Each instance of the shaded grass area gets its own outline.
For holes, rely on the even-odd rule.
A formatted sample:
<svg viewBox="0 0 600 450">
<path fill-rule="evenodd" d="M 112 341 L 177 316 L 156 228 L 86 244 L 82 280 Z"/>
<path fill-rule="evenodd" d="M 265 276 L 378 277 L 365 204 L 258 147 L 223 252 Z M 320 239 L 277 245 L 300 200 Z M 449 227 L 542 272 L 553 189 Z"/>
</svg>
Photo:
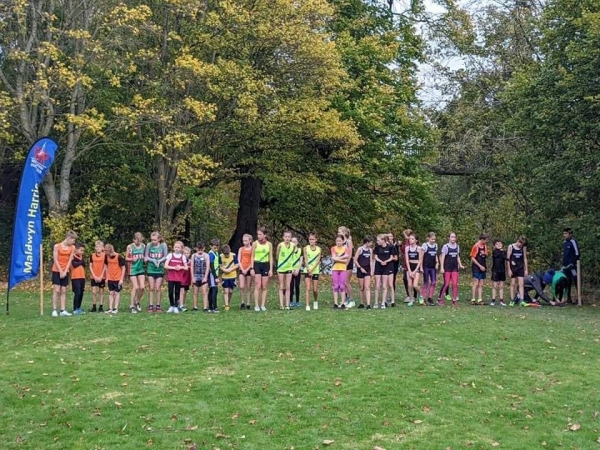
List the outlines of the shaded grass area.
<svg viewBox="0 0 600 450">
<path fill-rule="evenodd" d="M 319 311 L 269 311 L 259 314 L 235 309 L 219 315 L 185 313 L 178 315 L 120 314 L 116 316 L 93 314 L 68 318 L 39 317 L 37 295 L 18 292 L 12 295 L 12 316 L 0 318 L 0 337 L 4 351 L 0 366 L 0 440 L 2 448 L 43 449 L 139 448 L 186 449 L 196 443 L 198 448 L 243 449 L 372 449 L 519 448 L 595 448 L 600 435 L 599 394 L 600 333 L 597 308 L 561 308 L 421 307 L 366 311 L 331 311 L 331 294 L 324 293 Z M 323 440 L 336 441 L 326 447 Z M 469 298 L 465 289 L 461 298 Z"/>
</svg>

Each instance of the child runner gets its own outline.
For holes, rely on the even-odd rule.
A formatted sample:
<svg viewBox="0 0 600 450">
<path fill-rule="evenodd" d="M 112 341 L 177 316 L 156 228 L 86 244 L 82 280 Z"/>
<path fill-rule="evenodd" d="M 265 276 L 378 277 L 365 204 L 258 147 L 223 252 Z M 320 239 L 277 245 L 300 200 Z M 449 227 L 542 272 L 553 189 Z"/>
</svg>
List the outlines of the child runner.
<svg viewBox="0 0 600 450">
<path fill-rule="evenodd" d="M 66 290 L 69 281 L 68 274 L 73 256 L 75 239 L 77 239 L 77 234 L 70 230 L 63 241 L 54 245 L 53 252 L 52 282 L 53 286 L 53 306 L 52 317 L 58 317 L 57 304 L 60 299 L 60 316 L 72 316 L 66 309 Z"/>
<path fill-rule="evenodd" d="M 220 271 L 222 274 L 222 284 L 224 295 L 225 311 L 229 311 L 233 293 L 236 286 L 236 281 L 238 273 L 239 264 L 237 256 L 233 253 L 232 253 L 229 245 L 224 245 L 222 248 L 222 253 L 220 256 Z"/>
<path fill-rule="evenodd" d="M 364 237 L 362 245 L 358 248 L 354 258 L 357 271 L 357 278 L 359 283 L 360 295 L 360 302 L 359 309 L 365 308 L 365 304 L 367 309 L 371 309 L 371 295 L 370 286 L 373 269 L 373 260 L 372 239 L 369 235 Z"/>
<path fill-rule="evenodd" d="M 480 234 L 478 242 L 475 243 L 470 253 L 470 256 L 472 264 L 472 277 L 473 275 L 471 305 L 477 305 L 484 306 L 483 295 L 483 288 L 485 277 L 486 279 L 487 266 L 486 262 L 488 254 L 488 250 L 486 244 L 489 238 L 488 234 Z"/>
<path fill-rule="evenodd" d="M 305 264 L 303 271 L 305 274 L 306 296 L 306 310 L 310 312 L 310 293 L 313 292 L 313 309 L 318 309 L 318 285 L 320 272 L 321 254 L 321 248 L 317 246 L 317 234 L 313 231 L 309 236 L 309 245 L 306 246 L 303 251 Z"/>
<path fill-rule="evenodd" d="M 354 265 L 353 255 L 354 251 L 353 242 L 350 231 L 347 227 L 341 225 L 338 229 L 338 234 L 341 234 L 344 238 L 344 244 L 349 250 L 348 256 L 350 258 L 347 264 L 346 284 L 346 288 L 345 290 L 347 298 L 347 305 L 349 309 L 355 306 L 355 302 L 352 297 L 353 291 L 351 284 L 351 282 Z"/>
<path fill-rule="evenodd" d="M 294 251 L 292 257 L 292 277 L 290 287 L 290 307 L 294 307 L 298 308 L 301 307 L 300 298 L 300 292 L 301 274 L 300 274 L 303 263 L 302 249 L 300 248 L 298 239 L 294 236 L 291 241 L 294 246 Z"/>
<path fill-rule="evenodd" d="M 218 298 L 218 286 L 220 283 L 220 265 L 219 249 L 220 243 L 219 239 L 213 239 L 211 242 L 211 249 L 209 252 L 210 267 L 208 301 L 209 301 L 208 310 L 209 313 L 219 313 L 217 298 Z"/>
<path fill-rule="evenodd" d="M 130 278 L 132 285 L 130 300 L 130 312 L 133 313 L 141 312 L 141 307 L 140 302 L 143 297 L 145 289 L 145 272 L 144 268 L 145 258 L 145 251 L 144 236 L 139 232 L 135 232 L 133 243 L 127 246 L 127 254 L 126 261 L 130 263 Z"/>
<path fill-rule="evenodd" d="M 346 309 L 346 283 L 348 260 L 350 257 L 350 248 L 345 243 L 345 236 L 339 233 L 336 238 L 336 245 L 331 248 L 331 256 L 333 263 L 332 269 L 333 297 L 334 303 L 333 308 L 337 309 L 341 306 L 342 309 Z M 338 303 L 338 293 L 341 297 L 341 305 Z"/>
<path fill-rule="evenodd" d="M 457 242 L 456 234 L 452 232 L 449 236 L 449 242 L 442 247 L 440 266 L 441 268 L 440 273 L 444 275 L 444 283 L 439 295 L 438 303 L 440 306 L 444 306 L 444 295 L 446 300 L 451 300 L 454 306 L 458 306 L 458 286 L 459 270 L 464 268 L 460 259 L 460 248 Z M 451 285 L 452 287 L 452 296 L 446 295 Z"/>
<path fill-rule="evenodd" d="M 238 251 L 238 260 L 240 264 L 239 271 L 239 282 L 241 301 L 241 305 L 240 309 L 251 309 L 251 291 L 253 272 L 251 261 L 252 261 L 252 245 L 253 239 L 251 234 L 244 234 L 242 239 L 243 245 Z"/>
<path fill-rule="evenodd" d="M 409 236 L 409 237 L 404 256 L 406 260 L 407 269 L 408 293 L 409 291 L 410 300 L 407 306 L 412 306 L 415 300 L 414 296 L 414 292 L 418 290 L 422 260 L 423 259 L 422 254 L 423 249 L 417 244 L 417 237 L 413 234 Z M 418 299 L 419 305 L 423 305 L 424 301 L 422 295 Z"/>
<path fill-rule="evenodd" d="M 405 229 L 403 232 L 404 241 L 398 245 L 399 253 L 402 257 L 401 258 L 401 265 L 403 273 L 403 282 L 405 289 L 406 295 L 404 303 L 409 303 L 411 298 L 409 294 L 408 283 L 408 268 L 406 265 L 406 258 L 404 257 L 408 243 L 410 235 L 414 234 L 411 229 Z M 413 288 L 413 298 L 417 298 L 418 292 Z"/>
<path fill-rule="evenodd" d="M 437 271 L 439 267 L 438 246 L 436 242 L 436 234 L 433 232 L 429 232 L 427 241 L 422 246 L 422 258 L 423 280 L 423 284 L 421 290 L 421 297 L 426 299 L 427 305 L 431 306 L 435 305 L 433 298 L 435 294 L 435 289 L 437 281 Z"/>
<path fill-rule="evenodd" d="M 188 270 L 188 263 L 187 259 L 183 253 L 184 244 L 180 241 L 176 241 L 173 246 L 173 251 L 167 255 L 165 263 L 165 268 L 167 271 L 168 293 L 170 306 L 166 313 L 179 313 L 180 311 L 178 305 L 180 294 L 182 284 L 184 280 L 184 272 Z"/>
<path fill-rule="evenodd" d="M 575 291 L 577 292 L 578 281 L 577 278 L 577 263 L 580 259 L 580 250 L 577 242 L 573 236 L 573 230 L 569 227 L 563 229 L 564 243 L 563 241 L 562 269 L 564 273 L 568 278 L 571 285 L 575 287 Z M 569 289 L 567 295 L 567 302 L 572 304 L 571 289 Z"/>
<path fill-rule="evenodd" d="M 91 254 L 89 263 L 91 279 L 92 295 L 92 307 L 90 312 L 104 312 L 103 306 L 104 298 L 104 291 L 106 284 L 106 270 L 105 261 L 106 257 L 104 249 L 104 243 L 99 240 L 95 242 L 95 251 Z M 97 310 L 97 302 L 100 302 Z"/>
<path fill-rule="evenodd" d="M 511 279 L 510 288 L 511 301 L 509 305 L 513 306 L 524 299 L 524 278 L 528 272 L 528 262 L 525 247 L 527 243 L 527 239 L 522 235 L 514 244 L 509 245 L 507 252 L 507 258 L 509 261 L 508 273 Z M 518 285 L 518 300 L 517 298 L 515 292 L 516 285 Z"/>
<path fill-rule="evenodd" d="M 291 243 L 292 235 L 291 231 L 285 231 L 283 237 L 283 242 L 278 243 L 277 252 L 277 269 L 279 284 L 279 297 L 280 309 L 290 309 L 290 287 L 292 276 L 292 261 L 295 249 L 294 245 Z"/>
<path fill-rule="evenodd" d="M 394 235 L 391 231 L 387 236 L 389 245 L 395 248 L 397 256 L 393 259 L 393 271 L 392 286 L 394 295 L 393 299 L 388 293 L 388 297 L 386 303 L 389 303 L 392 307 L 396 306 L 395 302 L 396 284 L 397 276 L 399 269 L 401 266 L 400 260 L 404 258 L 403 257 L 404 253 L 399 253 L 399 243 L 395 239 Z"/>
<path fill-rule="evenodd" d="M 263 227 L 257 231 L 257 240 L 253 244 L 252 258 L 251 262 L 255 273 L 254 277 L 255 293 L 254 291 L 255 312 L 266 311 L 266 303 L 269 277 L 273 275 L 273 251 L 271 242 L 269 242 L 267 232 Z M 261 305 L 259 308 L 259 296 L 261 299 Z"/>
<path fill-rule="evenodd" d="M 492 299 L 489 306 L 495 306 L 496 297 L 496 293 L 499 293 L 500 306 L 506 306 L 504 299 L 504 286 L 506 279 L 506 263 L 507 259 L 506 252 L 503 247 L 502 241 L 496 238 L 493 243 L 494 248 L 492 254 L 492 276 L 491 276 L 493 284 L 492 291 Z"/>
<path fill-rule="evenodd" d="M 179 307 L 179 312 L 184 312 L 188 310 L 185 306 L 185 302 L 192 283 L 192 274 L 190 265 L 191 255 L 191 250 L 189 247 L 185 246 L 183 250 L 183 253 L 186 258 L 188 262 L 188 270 L 183 272 L 183 278 L 180 292 Z"/>
<path fill-rule="evenodd" d="M 375 264 L 374 268 L 375 282 L 375 301 L 374 308 L 379 308 L 379 292 L 382 287 L 383 288 L 381 308 L 385 310 L 386 306 L 385 301 L 387 297 L 387 291 L 393 281 L 393 258 L 397 255 L 394 248 L 388 244 L 387 235 L 383 234 L 377 235 L 377 245 L 374 250 L 374 258 Z"/>
<path fill-rule="evenodd" d="M 84 314 L 84 312 L 81 308 L 85 287 L 85 262 L 83 258 L 84 245 L 81 243 L 76 243 L 74 246 L 74 251 L 71 265 L 70 274 L 72 286 L 72 290 L 74 294 L 73 309 L 73 314 L 78 315 Z"/>
<path fill-rule="evenodd" d="M 148 313 L 161 312 L 161 306 L 162 286 L 164 275 L 164 263 L 167 257 L 168 249 L 159 232 L 153 232 L 151 235 L 151 242 L 146 246 L 145 253 L 145 259 L 147 263 L 147 273 L 150 290 L 149 293 L 149 302 Z"/>
<path fill-rule="evenodd" d="M 114 247 L 110 244 L 106 244 L 105 247 L 106 257 L 105 262 L 107 274 L 107 283 L 109 291 L 109 309 L 105 312 L 108 314 L 117 314 L 118 312 L 120 301 L 120 293 L 122 289 L 124 279 L 126 270 L 125 269 L 126 263 L 125 259 L 119 254 L 115 252 Z"/>
<path fill-rule="evenodd" d="M 208 255 L 204 250 L 205 246 L 203 242 L 196 242 L 196 252 L 191 259 L 191 272 L 193 276 L 194 287 L 193 300 L 193 311 L 198 311 L 198 299 L 200 291 L 202 292 L 203 306 L 203 311 L 208 313 L 208 283 L 210 271 L 210 259 Z"/>
</svg>

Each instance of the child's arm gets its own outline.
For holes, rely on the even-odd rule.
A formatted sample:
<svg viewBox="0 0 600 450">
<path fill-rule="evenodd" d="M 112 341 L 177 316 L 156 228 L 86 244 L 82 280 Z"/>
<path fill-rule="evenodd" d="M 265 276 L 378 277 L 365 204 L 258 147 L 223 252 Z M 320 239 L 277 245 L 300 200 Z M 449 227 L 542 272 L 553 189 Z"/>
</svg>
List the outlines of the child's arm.
<svg viewBox="0 0 600 450">
<path fill-rule="evenodd" d="M 94 279 L 92 280 L 96 281 L 100 278 L 95 274 L 93 267 L 93 257 L 94 256 L 90 255 L 90 271 L 91 279 Z"/>
<path fill-rule="evenodd" d="M 441 253 L 439 262 L 440 272 L 442 275 L 444 272 L 444 265 L 446 254 L 445 256 L 444 250 L 444 246 Z"/>
<path fill-rule="evenodd" d="M 164 267 L 168 270 L 176 270 L 176 267 L 171 266 L 170 264 L 171 258 L 171 254 L 168 254 L 165 261 L 165 265 Z"/>
<path fill-rule="evenodd" d="M 405 262 L 406 266 L 409 273 L 409 274 L 413 272 L 410 271 L 410 266 L 408 254 L 409 248 L 409 246 L 407 246 L 406 245 L 404 254 Z"/>
<path fill-rule="evenodd" d="M 166 261 L 168 254 L 168 249 L 166 244 L 162 242 L 161 247 L 161 252 L 163 256 L 161 258 L 157 259 L 155 259 L 156 265 L 158 266 L 162 263 Z"/>
<path fill-rule="evenodd" d="M 195 264 L 194 261 L 195 259 L 193 255 L 192 254 L 190 265 L 190 272 L 192 276 L 192 282 L 196 280 L 193 279 L 194 272 L 195 274 L 194 268 Z"/>
<path fill-rule="evenodd" d="M 481 272 L 485 271 L 485 268 L 477 261 L 476 256 L 479 249 L 474 246 L 471 251 L 470 255 L 471 263 L 478 267 Z"/>
<path fill-rule="evenodd" d="M 420 245 L 418 248 L 419 258 L 419 262 L 417 267 L 417 271 L 422 271 L 423 269 L 423 262 L 424 254 L 423 249 Z"/>
<path fill-rule="evenodd" d="M 524 275 L 527 276 L 528 274 L 528 265 L 527 252 L 526 247 L 523 247 L 524 268 Z"/>
<path fill-rule="evenodd" d="M 53 250 L 53 259 L 56 265 L 59 270 L 59 272 L 62 276 L 62 271 L 58 261 L 58 245 L 60 244 L 55 244 Z"/>
<path fill-rule="evenodd" d="M 240 267 L 239 259 L 238 259 L 237 255 L 233 255 L 233 262 L 234 264 L 231 270 L 232 271 L 239 269 Z"/>
<path fill-rule="evenodd" d="M 131 244 L 129 244 L 126 249 L 126 256 L 125 260 L 128 262 L 132 262 L 133 260 L 132 248 Z"/>
<path fill-rule="evenodd" d="M 210 270 L 210 258 L 207 253 L 204 255 L 205 261 L 205 274 L 203 280 L 203 282 L 207 282 L 209 276 Z"/>
<path fill-rule="evenodd" d="M 283 244 L 282 242 L 280 243 L 279 243 L 276 250 L 276 255 L 275 253 L 274 257 L 276 261 L 276 264 L 279 265 L 280 261 L 279 262 L 280 249 Z"/>
<path fill-rule="evenodd" d="M 274 257 L 273 252 L 272 243 L 269 242 L 269 257 L 270 267 L 269 276 L 272 276 L 273 272 L 273 261 Z"/>
<path fill-rule="evenodd" d="M 465 268 L 462 263 L 461 261 L 460 254 L 460 248 L 458 248 L 457 260 L 458 260 L 459 269 L 463 269 Z"/>
<path fill-rule="evenodd" d="M 66 267 L 64 271 L 65 277 L 68 272 L 69 268 L 71 265 L 74 258 L 74 247 L 73 247 L 70 255 L 69 260 Z"/>
<path fill-rule="evenodd" d="M 242 261 L 241 254 L 243 247 L 240 247 L 239 251 L 238 249 L 237 257 L 238 261 Z M 241 271 L 242 272 L 248 271 L 247 270 L 247 268 L 242 267 L 241 263 L 239 266 Z"/>
<path fill-rule="evenodd" d="M 256 240 L 252 245 L 251 257 L 250 266 L 252 268 L 254 267 L 255 253 L 257 242 Z"/>
<path fill-rule="evenodd" d="M 358 260 L 359 256 L 361 255 L 363 250 L 362 246 L 361 245 L 355 254 L 354 258 L 353 258 L 355 266 L 362 271 L 366 273 L 364 269 L 359 265 Z"/>
<path fill-rule="evenodd" d="M 120 286 L 122 286 L 124 281 L 125 273 L 126 272 L 125 270 L 126 262 L 124 258 L 120 255 L 118 256 L 119 260 L 119 265 L 121 268 L 121 277 L 119 283 Z"/>
<path fill-rule="evenodd" d="M 507 258 L 506 256 L 507 261 L 508 273 L 509 277 L 512 277 L 512 271 L 510 261 L 510 259 L 512 255 L 512 246 L 509 246 L 507 250 Z"/>
<path fill-rule="evenodd" d="M 182 256 L 184 267 L 183 265 L 183 270 L 187 271 L 188 269 L 189 271 L 189 261 L 188 259 L 184 254 L 183 257 Z"/>
<path fill-rule="evenodd" d="M 381 261 L 377 253 L 377 252 L 373 251 L 375 252 L 373 252 L 375 261 L 380 263 L 381 264 L 384 262 L 382 261 Z"/>
</svg>

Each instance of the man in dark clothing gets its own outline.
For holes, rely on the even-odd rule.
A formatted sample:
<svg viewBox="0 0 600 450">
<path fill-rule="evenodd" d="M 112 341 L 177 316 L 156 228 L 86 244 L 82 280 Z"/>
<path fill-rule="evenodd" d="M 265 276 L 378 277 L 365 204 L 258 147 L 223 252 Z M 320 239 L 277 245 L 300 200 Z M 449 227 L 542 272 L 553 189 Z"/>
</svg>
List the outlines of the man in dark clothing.
<svg viewBox="0 0 600 450">
<path fill-rule="evenodd" d="M 564 240 L 563 245 L 562 270 L 567 276 L 571 285 L 578 286 L 577 281 L 577 263 L 580 258 L 580 250 L 577 242 L 573 237 L 573 230 L 570 228 L 565 228 L 563 231 Z M 568 303 L 573 303 L 569 292 L 567 300 Z M 579 297 L 579 290 L 578 295 Z"/>
</svg>

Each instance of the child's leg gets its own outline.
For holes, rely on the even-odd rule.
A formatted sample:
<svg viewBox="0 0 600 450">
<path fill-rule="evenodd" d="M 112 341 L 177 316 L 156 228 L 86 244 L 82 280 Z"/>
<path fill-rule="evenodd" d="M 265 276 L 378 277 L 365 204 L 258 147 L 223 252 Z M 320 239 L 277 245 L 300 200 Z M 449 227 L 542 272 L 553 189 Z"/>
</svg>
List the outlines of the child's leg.
<svg viewBox="0 0 600 450">
<path fill-rule="evenodd" d="M 79 281 L 77 301 L 77 308 L 81 310 L 84 295 L 85 287 L 85 281 L 86 280 L 83 279 L 79 280 Z"/>
<path fill-rule="evenodd" d="M 184 288 L 180 288 L 180 293 L 178 301 L 178 305 L 181 309 L 185 305 L 185 301 L 186 291 Z"/>
<path fill-rule="evenodd" d="M 376 306 L 378 304 L 380 287 L 381 281 L 381 275 L 375 275 L 375 302 L 374 302 Z"/>
<path fill-rule="evenodd" d="M 292 286 L 292 274 L 287 272 L 284 276 L 285 286 L 285 307 L 288 308 L 290 307 L 291 292 Z"/>
<path fill-rule="evenodd" d="M 478 300 L 481 301 L 483 300 L 483 290 L 484 280 L 479 280 L 478 287 Z"/>
<path fill-rule="evenodd" d="M 208 304 L 208 285 L 209 284 L 205 283 L 201 286 L 202 299 L 203 305 L 203 309 L 207 310 L 209 305 Z"/>
<path fill-rule="evenodd" d="M 95 286 L 92 286 L 92 306 L 95 306 L 97 302 L 97 300 L 99 288 Z"/>
<path fill-rule="evenodd" d="M 494 281 L 492 284 L 492 300 L 495 300 L 496 298 L 497 290 L 499 283 L 499 282 Z"/>
<path fill-rule="evenodd" d="M 503 301 L 504 299 L 504 282 L 500 281 L 502 282 L 498 282 L 499 295 L 500 301 Z"/>
<path fill-rule="evenodd" d="M 170 307 L 175 307 L 176 305 L 175 300 L 176 302 L 175 295 L 175 282 L 171 281 L 168 281 L 168 291 L 169 303 Z"/>
<path fill-rule="evenodd" d="M 318 300 L 318 295 L 319 293 L 318 288 L 319 280 L 314 280 L 312 281 L 313 289 L 313 298 L 316 303 Z"/>
<path fill-rule="evenodd" d="M 452 288 L 452 295 L 453 301 L 459 300 L 458 299 L 458 294 L 459 292 L 458 287 L 458 283 L 459 273 L 457 272 L 451 272 L 450 277 Z"/>
<path fill-rule="evenodd" d="M 278 272 L 279 292 L 279 299 L 280 307 L 284 307 L 284 300 L 286 296 L 285 283 L 285 274 L 279 273 Z"/>
<path fill-rule="evenodd" d="M 262 280 L 262 276 L 258 274 L 256 275 L 255 276 L 254 289 L 254 293 L 255 307 L 259 307 L 259 300 L 261 293 Z"/>
<path fill-rule="evenodd" d="M 115 291 L 115 298 L 114 309 L 117 310 L 119 309 L 120 303 L 120 295 L 121 297 L 120 291 Z"/>
<path fill-rule="evenodd" d="M 419 291 L 419 290 L 420 273 L 416 272 L 413 279 L 413 289 L 417 291 Z"/>
<path fill-rule="evenodd" d="M 388 289 L 389 283 L 389 275 L 383 275 L 381 276 L 382 290 L 382 303 L 386 302 L 388 297 L 387 296 Z"/>
<path fill-rule="evenodd" d="M 346 270 L 345 272 L 344 281 L 345 279 L 344 293 L 347 294 L 348 298 L 352 298 L 353 289 L 352 288 L 351 284 L 352 270 Z"/>
<path fill-rule="evenodd" d="M 428 299 L 429 298 L 433 298 L 435 294 L 435 290 L 437 282 L 437 273 L 436 269 L 430 269 L 430 290 Z"/>
<path fill-rule="evenodd" d="M 405 289 L 407 298 L 408 297 L 410 297 L 409 292 L 408 276 L 408 272 L 407 270 L 403 270 L 403 282 Z"/>
<path fill-rule="evenodd" d="M 241 303 L 243 305 L 245 304 L 245 300 L 246 284 L 245 282 L 246 278 L 244 274 L 240 274 L 239 279 L 239 287 L 240 291 Z"/>
<path fill-rule="evenodd" d="M 340 271 L 336 270 L 335 270 L 333 271 L 332 272 L 332 287 L 333 295 L 334 305 L 338 305 L 338 295 L 339 279 L 339 275 Z"/>
<path fill-rule="evenodd" d="M 449 283 L 450 279 L 449 272 L 444 272 L 443 277 L 443 283 L 440 292 L 438 301 L 443 301 L 447 291 L 449 287 Z"/>
<path fill-rule="evenodd" d="M 361 304 L 364 304 L 364 278 L 358 278 L 359 290 L 359 299 Z"/>
<path fill-rule="evenodd" d="M 415 289 L 414 280 L 410 275 L 407 275 L 408 286 L 408 290 L 409 294 L 410 302 L 413 302 L 415 299 L 414 293 Z"/>
<path fill-rule="evenodd" d="M 518 277 L 518 281 L 519 295 L 522 302 L 525 298 L 524 293 L 524 277 Z"/>
<path fill-rule="evenodd" d="M 262 294 L 261 303 L 261 307 L 265 307 L 266 305 L 268 290 L 268 286 L 269 278 L 267 275 L 266 277 L 262 277 L 261 284 Z"/>
<path fill-rule="evenodd" d="M 162 295 L 162 289 L 163 279 L 162 277 L 156 279 L 155 289 L 156 295 L 156 299 L 155 297 L 157 307 L 160 307 L 161 303 Z"/>
<path fill-rule="evenodd" d="M 310 303 L 310 301 L 311 289 L 312 281 L 310 276 L 306 276 L 305 279 L 305 298 L 307 307 Z"/>
<path fill-rule="evenodd" d="M 138 287 L 139 287 L 137 295 L 136 304 L 140 305 L 142 300 L 145 293 L 146 282 L 146 278 L 145 275 L 140 275 L 136 278 L 138 278 Z"/>
<path fill-rule="evenodd" d="M 138 280 L 137 276 L 130 276 L 130 279 L 132 284 L 132 288 L 130 298 L 130 308 L 133 308 L 136 302 L 137 296 L 137 291 L 139 287 Z"/>
<path fill-rule="evenodd" d="M 103 306 L 104 302 L 105 292 L 105 288 L 101 287 L 100 289 L 99 287 L 99 298 L 100 306 Z"/>
<path fill-rule="evenodd" d="M 60 286 L 58 285 L 53 285 L 53 288 L 52 305 L 54 311 L 55 309 L 56 311 L 60 296 Z"/>
<path fill-rule="evenodd" d="M 471 299 L 474 300 L 476 299 L 477 292 L 478 286 L 478 279 L 474 277 L 473 277 L 471 286 L 472 294 Z"/>
<path fill-rule="evenodd" d="M 198 308 L 198 300 L 200 289 L 199 287 L 194 284 L 193 289 L 193 308 L 196 309 Z"/>
<path fill-rule="evenodd" d="M 512 278 L 511 276 L 510 285 L 510 299 L 512 302 L 515 298 L 515 285 L 517 281 L 516 278 Z"/>
<path fill-rule="evenodd" d="M 340 290 L 339 291 L 341 295 L 341 302 L 342 304 L 346 304 L 346 299 L 351 297 L 347 294 L 346 290 L 349 283 L 348 282 L 348 272 L 350 271 L 340 271 L 339 280 L 339 286 Z"/>
<path fill-rule="evenodd" d="M 154 277 L 150 276 L 148 279 L 149 287 L 149 305 L 150 307 L 154 306 L 154 302 L 155 288 L 156 279 Z"/>
<path fill-rule="evenodd" d="M 61 311 L 66 309 L 66 287 L 62 286 L 60 288 L 60 303 Z"/>
<path fill-rule="evenodd" d="M 388 276 L 389 296 L 385 298 L 387 298 L 389 297 L 392 301 L 393 304 L 395 298 L 394 283 L 393 285 L 394 275 L 392 274 Z"/>
<path fill-rule="evenodd" d="M 371 304 L 371 294 L 370 285 L 371 277 L 369 276 L 365 276 L 364 280 L 363 278 L 364 293 L 363 297 L 365 298 L 367 306 Z"/>
<path fill-rule="evenodd" d="M 423 279 L 423 283 L 421 289 L 421 297 L 426 298 L 428 298 L 429 286 L 429 269 L 425 268 L 424 271 Z"/>
</svg>

